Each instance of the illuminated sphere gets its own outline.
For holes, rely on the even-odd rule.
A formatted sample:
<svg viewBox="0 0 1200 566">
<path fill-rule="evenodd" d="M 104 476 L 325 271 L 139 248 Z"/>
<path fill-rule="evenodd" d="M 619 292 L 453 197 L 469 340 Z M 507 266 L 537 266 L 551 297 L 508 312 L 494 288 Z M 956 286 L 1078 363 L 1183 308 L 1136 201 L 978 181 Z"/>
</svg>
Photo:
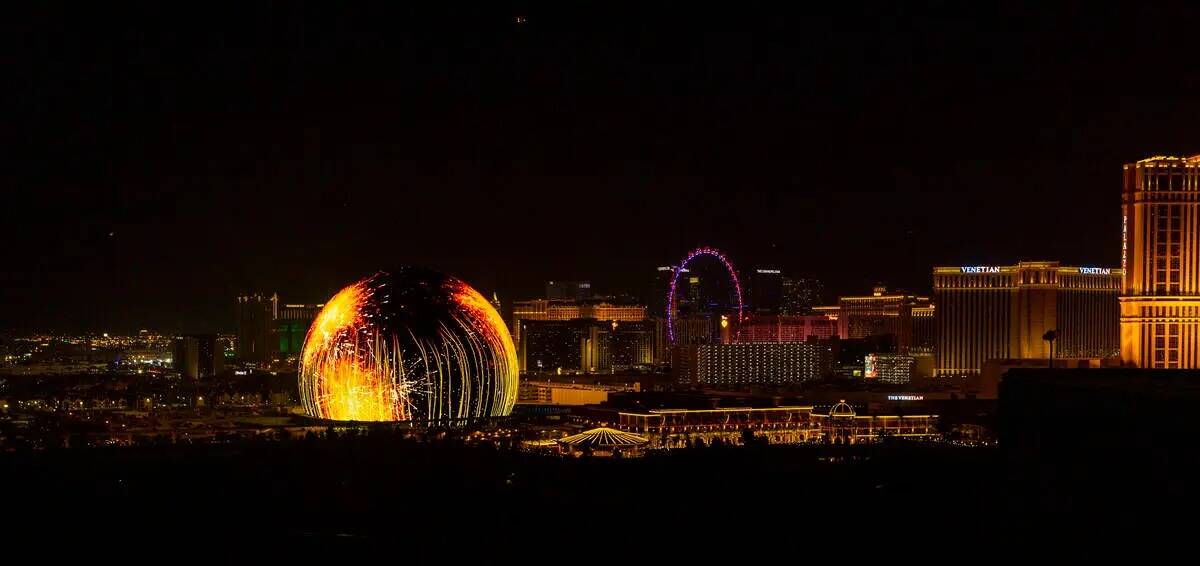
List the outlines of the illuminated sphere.
<svg viewBox="0 0 1200 566">
<path fill-rule="evenodd" d="M 448 424 L 468 419 L 509 415 L 517 398 L 518 374 L 515 346 L 501 317 L 489 302 L 468 284 L 454 277 L 427 270 L 404 268 L 391 273 L 381 272 L 343 288 L 326 303 L 308 331 L 301 357 L 299 371 L 300 395 L 307 414 L 316 418 L 357 421 L 434 421 Z"/>
</svg>

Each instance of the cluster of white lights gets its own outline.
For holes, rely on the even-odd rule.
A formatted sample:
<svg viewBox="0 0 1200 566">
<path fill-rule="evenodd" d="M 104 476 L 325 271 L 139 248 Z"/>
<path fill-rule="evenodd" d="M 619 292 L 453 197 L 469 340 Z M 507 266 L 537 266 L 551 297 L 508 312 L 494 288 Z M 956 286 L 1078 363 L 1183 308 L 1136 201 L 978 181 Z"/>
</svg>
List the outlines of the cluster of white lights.
<svg viewBox="0 0 1200 566">
<path fill-rule="evenodd" d="M 820 377 L 821 367 L 821 344 L 798 342 L 794 343 L 748 343 L 698 346 L 698 380 L 703 383 L 740 384 L 763 383 L 782 383 L 803 381 Z"/>
</svg>

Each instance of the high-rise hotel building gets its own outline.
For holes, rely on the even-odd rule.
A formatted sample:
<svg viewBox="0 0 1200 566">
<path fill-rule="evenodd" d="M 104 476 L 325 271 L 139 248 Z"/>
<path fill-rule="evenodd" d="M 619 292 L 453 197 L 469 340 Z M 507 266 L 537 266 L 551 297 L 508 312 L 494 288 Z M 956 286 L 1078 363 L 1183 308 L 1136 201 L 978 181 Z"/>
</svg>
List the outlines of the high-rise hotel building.
<svg viewBox="0 0 1200 566">
<path fill-rule="evenodd" d="M 903 293 L 889 292 L 884 285 L 876 285 L 871 296 L 858 296 L 840 297 L 837 307 L 816 307 L 814 311 L 838 322 L 838 335 L 845 339 L 857 339 L 876 336 L 891 335 L 895 338 L 895 353 L 929 353 L 932 346 L 935 309 L 929 298 Z"/>
<path fill-rule="evenodd" d="M 1120 300 L 1121 354 L 1122 363 L 1145 368 L 1200 368 L 1200 208 L 1200 155 L 1187 158 L 1157 156 L 1124 165 L 1122 237 L 1122 263 L 1126 271 Z"/>
<path fill-rule="evenodd" d="M 512 323 L 510 327 L 514 344 L 520 347 L 522 329 L 521 320 L 548 321 L 567 321 L 583 319 L 593 319 L 601 321 L 613 321 L 628 322 L 646 320 L 646 309 L 645 305 L 615 304 L 602 300 L 579 301 L 573 300 L 532 299 L 513 301 Z"/>
<path fill-rule="evenodd" d="M 829 374 L 836 355 L 836 341 L 810 339 L 803 342 L 739 343 L 708 344 L 677 346 L 674 350 L 672 370 L 677 383 L 697 387 L 736 387 L 758 385 L 794 384 L 822 378 Z"/>
<path fill-rule="evenodd" d="M 1064 267 L 1055 262 L 1023 262 L 1013 266 L 962 266 L 933 268 L 934 302 L 937 306 L 935 376 L 953 376 L 979 373 L 985 361 L 993 359 L 1049 358 L 1049 344 L 1042 338 L 1048 330 L 1058 330 L 1059 336 L 1055 344 L 1055 358 L 1115 358 L 1120 350 L 1118 294 L 1121 286 L 1122 270 L 1096 267 Z"/>
</svg>

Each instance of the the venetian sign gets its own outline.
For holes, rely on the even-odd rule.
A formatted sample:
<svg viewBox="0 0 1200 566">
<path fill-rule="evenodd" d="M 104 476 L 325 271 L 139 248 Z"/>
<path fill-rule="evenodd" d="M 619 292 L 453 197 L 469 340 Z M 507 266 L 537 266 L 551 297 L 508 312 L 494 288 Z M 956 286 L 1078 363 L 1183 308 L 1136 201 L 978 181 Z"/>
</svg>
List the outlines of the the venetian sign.
<svg viewBox="0 0 1200 566">
<path fill-rule="evenodd" d="M 959 268 L 963 274 L 976 274 L 999 273 L 1001 268 L 998 266 L 963 266 Z"/>
</svg>

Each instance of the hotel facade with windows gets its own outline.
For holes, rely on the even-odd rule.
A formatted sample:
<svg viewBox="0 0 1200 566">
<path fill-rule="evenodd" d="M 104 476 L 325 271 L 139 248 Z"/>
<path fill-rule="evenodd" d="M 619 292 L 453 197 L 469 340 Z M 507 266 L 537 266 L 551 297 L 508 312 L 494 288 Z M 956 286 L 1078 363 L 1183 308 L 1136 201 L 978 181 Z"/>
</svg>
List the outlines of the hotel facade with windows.
<svg viewBox="0 0 1200 566">
<path fill-rule="evenodd" d="M 603 301 L 564 299 L 533 299 L 514 301 L 513 305 L 512 322 L 510 326 L 514 345 L 520 348 L 522 337 L 522 321 L 571 321 L 585 319 L 593 319 L 599 321 L 633 322 L 646 320 L 646 309 L 645 305 L 615 304 Z"/>
<path fill-rule="evenodd" d="M 1200 369 L 1200 221 L 1200 155 L 1185 158 L 1157 156 L 1124 165 L 1122 209 L 1122 263 L 1125 269 L 1120 305 L 1121 357 L 1123 364 L 1146 368 Z"/>
<path fill-rule="evenodd" d="M 675 346 L 672 371 L 678 384 L 704 388 L 738 387 L 756 385 L 794 384 L 822 378 L 829 373 L 836 355 L 835 341 L 811 339 L 802 342 L 765 342 L 708 344 Z"/>
<path fill-rule="evenodd" d="M 935 267 L 933 272 L 934 300 L 937 308 L 935 376 L 956 376 L 978 374 L 986 361 L 994 359 L 1037 359 L 1050 357 L 1049 343 L 1042 338 L 1049 329 L 1060 332 L 1053 351 L 1056 358 L 1116 358 L 1120 351 L 1120 310 L 1117 297 L 1121 287 L 1122 270 L 1113 268 L 1060 266 L 1057 262 L 1037 261 L 1008 266 L 971 266 Z"/>
<path fill-rule="evenodd" d="M 929 297 L 924 297 L 902 293 L 889 292 L 885 286 L 877 285 L 870 296 L 854 296 L 840 297 L 837 306 L 815 307 L 815 312 L 837 322 L 839 336 L 844 339 L 858 339 L 875 336 L 890 335 L 895 337 L 895 353 L 927 354 L 931 352 L 935 317 L 935 308 Z"/>
<path fill-rule="evenodd" d="M 687 447 L 697 441 L 710 444 L 719 439 L 726 445 L 740 445 L 747 431 L 770 444 L 794 444 L 816 442 L 848 444 L 872 443 L 889 436 L 917 440 L 931 440 L 940 436 L 937 425 L 939 416 L 931 414 L 907 415 L 860 415 L 843 400 L 826 412 L 816 412 L 812 406 L 785 406 L 760 408 L 738 407 L 703 409 L 653 409 L 643 412 L 618 412 L 618 429 L 642 435 L 649 440 L 648 449 L 667 449 Z"/>
</svg>

